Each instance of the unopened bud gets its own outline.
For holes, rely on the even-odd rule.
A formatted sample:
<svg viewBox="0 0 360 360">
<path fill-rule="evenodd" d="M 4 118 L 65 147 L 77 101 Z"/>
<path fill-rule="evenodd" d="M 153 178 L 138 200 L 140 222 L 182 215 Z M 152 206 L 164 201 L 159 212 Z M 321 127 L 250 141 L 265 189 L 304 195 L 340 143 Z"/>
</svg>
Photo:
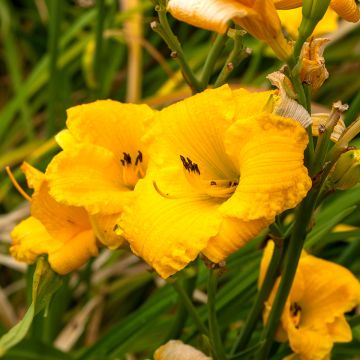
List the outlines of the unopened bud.
<svg viewBox="0 0 360 360">
<path fill-rule="evenodd" d="M 315 28 L 318 23 L 323 17 L 330 3 L 330 0 L 303 0 L 302 7 L 302 21 L 299 27 L 299 37 L 303 39 L 307 39 L 313 32 Z"/>
<path fill-rule="evenodd" d="M 348 151 L 340 156 L 335 166 L 335 168 L 331 176 L 331 181 L 333 182 L 336 189 L 345 190 L 350 188 L 354 186 L 360 182 L 360 149 Z"/>
</svg>

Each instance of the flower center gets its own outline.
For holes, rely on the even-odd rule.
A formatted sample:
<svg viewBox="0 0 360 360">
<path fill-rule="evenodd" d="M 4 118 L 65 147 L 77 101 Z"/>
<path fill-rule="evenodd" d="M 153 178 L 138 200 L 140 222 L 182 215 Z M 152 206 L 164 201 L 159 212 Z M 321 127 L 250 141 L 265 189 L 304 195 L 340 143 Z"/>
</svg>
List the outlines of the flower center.
<svg viewBox="0 0 360 360">
<path fill-rule="evenodd" d="M 143 161 L 143 154 L 139 149 L 137 155 L 134 161 L 129 153 L 123 152 L 123 157 L 120 161 L 122 166 L 122 180 L 124 185 L 133 190 L 136 185 L 137 181 L 145 176 L 145 171 Z"/>
<path fill-rule="evenodd" d="M 180 159 L 182 163 L 185 170 L 186 177 L 190 184 L 195 187 L 198 191 L 211 197 L 222 198 L 229 198 L 235 191 L 239 181 L 239 178 L 220 179 L 202 179 L 201 174 L 198 164 L 194 163 L 190 158 L 180 155 Z"/>
<path fill-rule="evenodd" d="M 299 328 L 299 326 L 301 318 L 301 313 L 302 309 L 300 305 L 297 303 L 295 302 L 290 305 L 290 313 L 293 324 L 294 322 L 295 328 Z"/>
</svg>

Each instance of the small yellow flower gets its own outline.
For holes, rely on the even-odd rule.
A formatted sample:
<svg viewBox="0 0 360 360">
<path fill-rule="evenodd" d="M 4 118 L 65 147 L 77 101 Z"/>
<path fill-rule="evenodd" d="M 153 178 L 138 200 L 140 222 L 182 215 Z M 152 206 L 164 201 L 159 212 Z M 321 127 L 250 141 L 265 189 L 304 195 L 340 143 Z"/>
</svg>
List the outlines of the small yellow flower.
<svg viewBox="0 0 360 360">
<path fill-rule="evenodd" d="M 295 8 L 288 10 L 278 10 L 278 14 L 282 25 L 286 30 L 295 40 L 298 36 L 298 29 L 300 25 L 302 18 L 302 12 L 301 8 Z M 323 17 L 317 25 L 312 35 L 316 37 L 317 36 L 333 32 L 339 27 L 337 21 L 338 17 L 336 13 L 330 8 L 329 8 Z"/>
<path fill-rule="evenodd" d="M 226 85 L 218 89 L 208 90 L 165 108 L 156 115 L 153 127 L 148 136 L 150 160 L 147 176 L 138 182 L 132 204 L 124 211 L 120 224 L 124 236 L 130 243 L 132 250 L 152 266 L 164 279 L 180 270 L 202 253 L 212 261 L 218 263 L 245 244 L 273 221 L 274 217 L 286 209 L 296 206 L 306 194 L 311 184 L 303 163 L 303 152 L 307 143 L 306 132 L 300 124 L 292 119 L 278 116 L 262 110 L 267 104 L 273 92 L 251 93 L 243 89 L 233 91 Z"/>
<path fill-rule="evenodd" d="M 132 200 L 134 187 L 139 179 L 145 175 L 148 159 L 147 150 L 140 140 L 153 117 L 154 111 L 146 105 L 125 104 L 109 100 L 101 100 L 89 104 L 76 106 L 68 110 L 67 129 L 58 134 L 57 141 L 64 150 L 54 157 L 47 168 L 46 177 L 49 183 L 51 195 L 58 201 L 66 205 L 81 206 L 87 210 L 91 216 L 91 221 L 97 236 L 102 243 L 111 248 L 115 248 L 123 244 L 124 239 L 114 233 L 114 228 L 125 204 Z"/>
<path fill-rule="evenodd" d="M 82 266 L 92 256 L 96 256 L 98 253 L 95 236 L 90 223 L 89 218 L 86 212 L 83 208 L 63 205 L 55 201 L 49 194 L 48 182 L 45 179 L 45 175 L 28 164 L 24 162 L 22 169 L 26 175 L 29 187 L 34 189 L 31 201 L 31 216 L 26 219 L 14 228 L 11 234 L 13 241 L 10 252 L 17 260 L 28 263 L 33 263 L 40 254 L 48 254 L 48 260 L 53 270 L 61 274 L 65 274 L 74 270 Z"/>
<path fill-rule="evenodd" d="M 334 342 L 349 342 L 352 338 L 351 328 L 346 321 L 344 314 L 360 304 L 360 283 L 350 271 L 340 265 L 314 257 L 303 252 L 299 264 L 294 281 L 281 318 L 281 322 L 276 335 L 276 340 L 282 342 L 288 341 L 291 348 L 295 354 L 288 359 L 311 360 L 323 360 L 328 359 Z M 269 263 L 274 244 L 271 240 L 264 252 L 260 270 L 260 285 L 263 280 Z M 273 291 L 265 305 L 264 317 L 265 322 L 269 314 L 279 283 L 279 278 Z"/>
<path fill-rule="evenodd" d="M 207 356 L 197 349 L 178 340 L 170 340 L 164 345 L 163 345 L 157 349 L 154 355 L 154 360 L 213 360 Z"/>
<path fill-rule="evenodd" d="M 338 15 L 348 21 L 352 22 L 356 22 L 360 20 L 360 11 L 357 5 L 355 0 L 331 0 L 330 4 L 330 8 L 335 11 Z M 299 7 L 302 5 L 302 0 L 273 0 L 274 4 L 277 9 L 291 9 Z"/>
<path fill-rule="evenodd" d="M 280 21 L 272 0 L 169 0 L 168 5 L 169 12 L 177 19 L 198 27 L 222 33 L 226 32 L 228 20 L 232 20 L 238 24 L 255 37 L 267 43 L 274 51 L 279 58 L 285 60 L 291 55 L 292 49 L 283 35 Z"/>
</svg>

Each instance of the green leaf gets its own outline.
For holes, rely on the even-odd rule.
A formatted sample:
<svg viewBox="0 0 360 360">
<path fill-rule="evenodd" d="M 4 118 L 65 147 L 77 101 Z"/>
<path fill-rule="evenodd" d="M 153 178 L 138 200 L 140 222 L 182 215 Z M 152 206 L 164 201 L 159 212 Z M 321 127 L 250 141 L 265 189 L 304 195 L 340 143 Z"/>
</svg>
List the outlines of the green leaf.
<svg viewBox="0 0 360 360">
<path fill-rule="evenodd" d="M 47 308 L 53 295 L 61 285 L 62 281 L 60 276 L 53 272 L 48 263 L 44 257 L 40 257 L 37 262 L 33 279 L 32 296 L 32 302 L 25 315 L 21 321 L 0 338 L 0 358 L 11 348 L 24 339 L 29 330 L 35 315 L 45 308 Z"/>
</svg>

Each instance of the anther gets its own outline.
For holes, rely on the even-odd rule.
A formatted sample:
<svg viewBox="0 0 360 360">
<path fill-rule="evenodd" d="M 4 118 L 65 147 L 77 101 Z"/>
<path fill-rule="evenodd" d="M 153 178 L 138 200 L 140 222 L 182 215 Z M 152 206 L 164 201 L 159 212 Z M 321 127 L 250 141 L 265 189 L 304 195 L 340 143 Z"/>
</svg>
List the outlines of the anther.
<svg viewBox="0 0 360 360">
<path fill-rule="evenodd" d="M 141 151 L 138 151 L 138 154 L 135 160 L 135 165 L 138 165 L 138 163 L 142 163 L 143 160 L 143 156 Z"/>
</svg>

